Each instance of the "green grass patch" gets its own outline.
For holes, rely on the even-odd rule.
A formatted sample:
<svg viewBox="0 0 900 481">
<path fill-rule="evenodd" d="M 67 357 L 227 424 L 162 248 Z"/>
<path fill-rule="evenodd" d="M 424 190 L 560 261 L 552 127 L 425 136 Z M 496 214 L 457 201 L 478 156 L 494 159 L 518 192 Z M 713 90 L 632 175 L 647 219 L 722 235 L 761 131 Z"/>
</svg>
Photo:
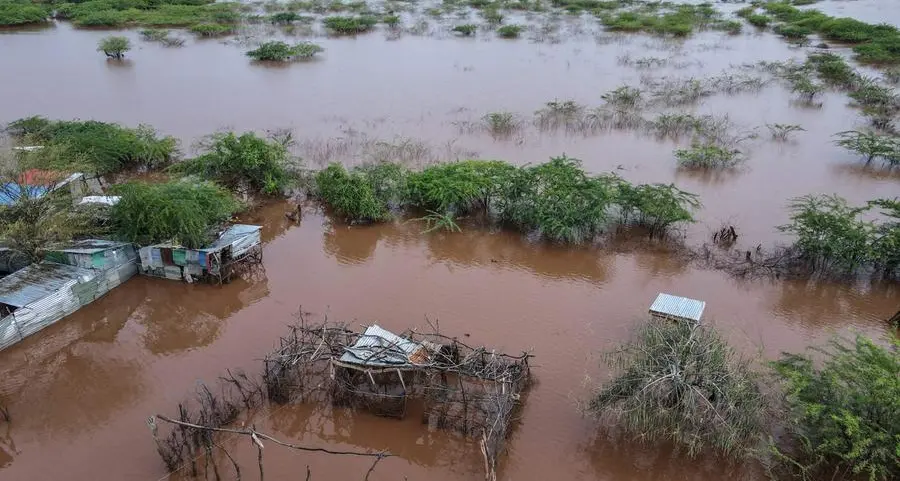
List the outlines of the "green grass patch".
<svg viewBox="0 0 900 481">
<path fill-rule="evenodd" d="M 523 27 L 519 25 L 505 25 L 498 28 L 497 33 L 499 37 L 509 39 L 518 38 L 523 30 Z"/>
<path fill-rule="evenodd" d="M 377 18 L 369 16 L 331 16 L 325 18 L 323 21 L 324 26 L 330 31 L 336 34 L 345 35 L 353 35 L 370 31 L 378 22 Z"/>
<path fill-rule="evenodd" d="M 634 32 L 641 31 L 663 35 L 682 36 L 687 36 L 697 29 L 713 28 L 721 19 L 721 15 L 714 9 L 708 5 L 678 5 L 668 9 L 646 9 L 638 11 L 627 11 L 600 15 L 600 21 L 608 30 L 615 31 Z"/>
<path fill-rule="evenodd" d="M 761 14 L 752 14 L 746 17 L 747 21 L 752 25 L 761 28 L 765 28 L 770 24 L 772 20 L 769 16 Z"/>
<path fill-rule="evenodd" d="M 176 0 L 149 2 L 142 0 L 90 0 L 82 3 L 59 3 L 55 8 L 57 18 L 70 20 L 78 27 L 110 27 L 137 26 L 160 27 L 188 27 L 199 24 L 236 24 L 242 16 L 240 3 L 214 3 L 204 0 Z"/>
</svg>

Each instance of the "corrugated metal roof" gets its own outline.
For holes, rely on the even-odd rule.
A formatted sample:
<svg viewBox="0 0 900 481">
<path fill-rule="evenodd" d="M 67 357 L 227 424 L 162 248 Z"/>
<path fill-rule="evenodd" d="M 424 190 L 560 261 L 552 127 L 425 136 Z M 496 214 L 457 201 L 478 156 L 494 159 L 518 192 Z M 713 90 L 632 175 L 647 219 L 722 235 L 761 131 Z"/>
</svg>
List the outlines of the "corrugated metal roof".
<svg viewBox="0 0 900 481">
<path fill-rule="evenodd" d="M 0 280 L 0 303 L 18 307 L 22 307 L 43 298 L 77 282 L 91 279 L 95 276 L 95 272 L 88 269 L 62 264 L 47 262 L 30 265 Z"/>
<path fill-rule="evenodd" d="M 693 320 L 699 322 L 705 308 L 705 302 L 698 300 L 660 293 L 650 307 L 650 313 L 673 317 Z"/>
<path fill-rule="evenodd" d="M 345 353 L 340 357 L 340 362 L 377 367 L 402 367 L 412 365 L 410 357 L 426 347 L 413 341 L 403 338 L 376 325 L 368 327 L 352 346 L 345 348 Z"/>
<path fill-rule="evenodd" d="M 207 252 L 215 251 L 232 244 L 236 240 L 240 238 L 254 233 L 260 230 L 261 226 L 239 224 L 235 224 L 226 229 L 219 237 L 218 239 L 208 246 L 199 250 Z"/>
<path fill-rule="evenodd" d="M 57 248 L 52 249 L 52 251 L 79 254 L 90 254 L 129 245 L 128 243 L 101 239 L 86 239 L 84 240 L 76 241 Z"/>
</svg>

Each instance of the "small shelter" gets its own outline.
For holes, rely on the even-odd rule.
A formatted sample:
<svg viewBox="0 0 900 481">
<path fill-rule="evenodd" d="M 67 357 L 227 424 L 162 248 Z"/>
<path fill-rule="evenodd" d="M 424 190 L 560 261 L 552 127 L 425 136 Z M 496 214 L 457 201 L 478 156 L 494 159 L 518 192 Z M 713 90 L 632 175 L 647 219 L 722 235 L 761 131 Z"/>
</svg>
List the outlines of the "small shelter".
<svg viewBox="0 0 900 481">
<path fill-rule="evenodd" d="M 109 288 L 104 282 L 100 271 L 47 261 L 30 265 L 0 280 L 0 351 L 22 340 L 26 337 L 58 321 L 108 292 Z"/>
<path fill-rule="evenodd" d="M 129 243 L 98 239 L 87 239 L 70 243 L 56 248 L 50 251 L 45 255 L 45 259 L 49 261 L 99 271 L 97 281 L 99 291 L 106 292 L 118 286 L 129 279 L 137 273 L 137 255 L 133 245 Z"/>
<path fill-rule="evenodd" d="M 530 381 L 529 353 L 513 356 L 482 347 L 473 347 L 437 333 L 421 334 L 409 330 L 400 336 L 373 324 L 360 333 L 339 325 L 306 325 L 301 316 L 301 324 L 293 326 L 289 335 L 280 339 L 280 347 L 266 357 L 264 375 L 267 395 L 271 401 L 281 404 L 299 400 L 306 402 L 329 401 L 335 405 L 363 409 L 378 415 L 402 418 L 407 415 L 406 405 L 408 398 L 423 403 L 422 422 L 434 428 L 455 431 L 478 442 L 484 457 L 487 480 L 496 480 L 496 462 L 504 447 L 515 411 L 524 401 L 523 396 Z"/>
<path fill-rule="evenodd" d="M 688 321 L 689 322 L 699 323 L 701 319 L 706 303 L 703 301 L 661 293 L 660 293 L 652 304 L 649 310 L 651 317 L 664 320 Z"/>
<path fill-rule="evenodd" d="M 228 282 L 241 267 L 261 263 L 262 257 L 260 226 L 237 224 L 224 230 L 212 244 L 200 249 L 191 249 L 175 244 L 159 244 L 140 248 L 139 253 L 142 274 L 150 276 L 192 282 L 196 279 L 219 283 Z"/>
</svg>

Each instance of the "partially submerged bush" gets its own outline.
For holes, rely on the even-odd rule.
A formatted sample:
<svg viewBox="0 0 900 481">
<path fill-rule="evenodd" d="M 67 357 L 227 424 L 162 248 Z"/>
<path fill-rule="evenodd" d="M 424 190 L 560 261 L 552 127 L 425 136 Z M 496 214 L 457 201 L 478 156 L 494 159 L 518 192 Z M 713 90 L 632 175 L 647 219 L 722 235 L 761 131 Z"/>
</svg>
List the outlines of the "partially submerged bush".
<svg viewBox="0 0 900 481">
<path fill-rule="evenodd" d="M 853 131 L 846 131 L 835 134 L 838 138 L 836 144 L 865 158 L 867 163 L 879 158 L 892 165 L 900 164 L 900 141 L 896 136 L 880 134 L 871 132 Z"/>
<path fill-rule="evenodd" d="M 462 215 L 481 210 L 489 212 L 496 207 L 517 169 L 506 162 L 495 161 L 471 160 L 440 164 L 427 167 L 423 171 L 410 174 L 408 179 L 409 197 L 412 204 L 425 209 L 456 215 Z"/>
<path fill-rule="evenodd" d="M 239 136 L 232 132 L 213 135 L 210 139 L 203 154 L 175 165 L 174 170 L 187 174 L 197 175 L 204 179 L 212 180 L 234 191 L 245 193 L 260 193 L 268 195 L 275 195 L 281 192 L 289 180 L 287 172 L 288 155 L 284 146 L 276 142 L 267 140 L 248 132 Z"/>
<path fill-rule="evenodd" d="M 349 224 L 379 222 L 390 219 L 392 210 L 402 203 L 405 196 L 406 171 L 397 164 L 384 163 L 354 168 L 348 172 L 341 164 L 332 164 L 317 173 L 315 177 L 317 196 Z"/>
<path fill-rule="evenodd" d="M 308 59 L 325 50 L 317 44 L 306 42 L 290 45 L 284 42 L 276 41 L 271 41 L 262 44 L 257 48 L 246 53 L 247 56 L 256 60 L 267 61 L 281 61 L 283 62 L 298 59 Z"/>
<path fill-rule="evenodd" d="M 779 227 L 783 231 L 797 235 L 795 245 L 814 266 L 823 270 L 852 270 L 868 262 L 870 256 L 868 244 L 872 228 L 871 224 L 858 218 L 865 209 L 848 205 L 845 199 L 835 196 L 805 196 L 793 200 L 789 207 L 791 212 L 791 224 Z"/>
<path fill-rule="evenodd" d="M 298 13 L 289 11 L 287 12 L 279 12 L 274 14 L 269 17 L 270 22 L 274 24 L 287 24 L 295 22 L 301 19 L 301 17 Z"/>
<path fill-rule="evenodd" d="M 127 51 L 131 50 L 131 44 L 129 38 L 122 36 L 111 36 L 101 39 L 96 50 L 102 52 L 109 58 L 122 59 Z"/>
<path fill-rule="evenodd" d="M 241 207 L 230 193 L 212 183 L 184 180 L 157 184 L 132 182 L 116 185 L 112 191 L 122 199 L 112 207 L 110 215 L 115 234 L 121 239 L 143 245 L 162 242 L 173 242 L 189 248 L 201 248 L 213 240 L 216 229 Z"/>
<path fill-rule="evenodd" d="M 504 222 L 524 232 L 533 232 L 543 238 L 555 242 L 577 244 L 591 242 L 609 224 L 610 208 L 614 202 L 619 178 L 606 176 L 592 177 L 584 172 L 579 160 L 563 156 L 551 159 L 548 163 L 521 168 L 513 178 L 508 193 L 501 198 L 499 211 Z"/>
<path fill-rule="evenodd" d="M 746 18 L 750 24 L 760 28 L 764 28 L 768 26 L 771 22 L 771 18 L 765 15 L 759 14 L 749 14 Z"/>
<path fill-rule="evenodd" d="M 615 108 L 626 109 L 635 108 L 640 106 L 642 99 L 642 91 L 638 88 L 624 85 L 602 95 L 601 98 L 609 105 Z"/>
<path fill-rule="evenodd" d="M 786 354 L 772 365 L 785 384 L 789 434 L 800 452 L 794 455 L 773 447 L 776 458 L 785 461 L 782 467 L 803 480 L 831 479 L 841 474 L 871 481 L 886 481 L 900 478 L 900 464 L 897 451 L 900 440 L 900 357 L 897 350 L 900 345 L 895 337 L 891 347 L 884 347 L 858 334 L 853 344 L 841 339 L 834 339 L 828 348 L 819 352 L 825 356 L 822 364 L 804 355 Z"/>
<path fill-rule="evenodd" d="M 677 149 L 674 154 L 680 166 L 690 168 L 710 169 L 715 168 L 724 168 L 731 167 L 738 163 L 740 159 L 738 150 L 725 147 L 711 143 L 701 144 L 694 143 L 689 149 Z"/>
<path fill-rule="evenodd" d="M 517 25 L 505 25 L 497 29 L 498 36 L 502 38 L 518 38 L 522 31 L 524 27 Z"/>
<path fill-rule="evenodd" d="M 639 326 L 633 339 L 607 354 L 606 363 L 617 371 L 613 378 L 602 386 L 590 401 L 590 410 L 599 416 L 611 418 L 619 423 L 626 432 L 649 442 L 670 441 L 693 457 L 709 449 L 734 458 L 750 457 L 759 444 L 764 430 L 765 400 L 758 386 L 758 377 L 751 369 L 748 361 L 740 358 L 712 327 L 688 322 L 663 322 L 652 320 Z"/>
<path fill-rule="evenodd" d="M 229 34 L 235 29 L 232 25 L 213 23 L 202 23 L 191 26 L 189 30 L 193 33 L 202 37 L 212 37 Z"/>
<path fill-rule="evenodd" d="M 618 192 L 616 197 L 622 217 L 623 223 L 639 225 L 649 229 L 651 237 L 657 235 L 665 234 L 672 224 L 684 222 L 694 222 L 691 210 L 701 207 L 697 196 L 677 188 L 672 184 L 644 184 L 635 186 L 622 181 L 618 186 Z"/>
<path fill-rule="evenodd" d="M 833 53 L 828 52 L 824 53 L 815 53 L 808 55 L 807 64 L 812 66 L 821 78 L 829 84 L 849 89 L 854 87 L 859 82 L 860 76 L 843 58 Z"/>
<path fill-rule="evenodd" d="M 787 141 L 792 133 L 804 131 L 806 130 L 799 125 L 795 124 L 782 124 L 776 123 L 774 124 L 766 124 L 767 129 L 768 128 L 773 139 L 781 141 Z"/>
<path fill-rule="evenodd" d="M 500 111 L 502 112 L 491 112 L 487 114 L 481 119 L 490 134 L 497 138 L 504 138 L 509 136 L 521 128 L 522 123 L 514 113 Z"/>
<path fill-rule="evenodd" d="M 326 18 L 322 21 L 325 27 L 334 33 L 339 34 L 349 35 L 367 32 L 373 28 L 377 23 L 376 17 L 362 16 L 331 16 Z"/>
<path fill-rule="evenodd" d="M 470 36 L 474 34 L 477 30 L 477 26 L 473 24 L 464 24 L 462 25 L 458 25 L 452 28 L 452 32 L 458 33 L 464 36 Z"/>
<path fill-rule="evenodd" d="M 160 137 L 155 130 L 148 126 L 140 126 L 135 129 L 123 127 L 117 124 L 94 121 L 50 121 L 42 117 L 32 117 L 15 121 L 10 124 L 10 134 L 28 143 L 57 148 L 44 149 L 28 156 L 34 167 L 64 170 L 84 170 L 101 174 L 113 173 L 132 168 L 156 168 L 168 164 L 177 154 L 177 141 L 172 137 Z M 64 155 L 49 157 L 44 152 L 50 153 L 63 151 Z"/>
</svg>

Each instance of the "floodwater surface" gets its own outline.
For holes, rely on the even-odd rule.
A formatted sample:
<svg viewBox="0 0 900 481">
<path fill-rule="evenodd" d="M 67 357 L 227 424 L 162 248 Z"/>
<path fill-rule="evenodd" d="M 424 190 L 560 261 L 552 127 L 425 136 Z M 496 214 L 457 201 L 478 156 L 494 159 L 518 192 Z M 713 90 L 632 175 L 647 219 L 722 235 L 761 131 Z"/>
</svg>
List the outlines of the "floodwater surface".
<svg viewBox="0 0 900 481">
<path fill-rule="evenodd" d="M 600 365 L 598 353 L 625 339 L 659 291 L 707 300 L 706 317 L 745 355 L 772 359 L 784 350 L 798 351 L 851 328 L 879 337 L 900 299 L 898 285 L 849 286 L 811 281 L 737 280 L 651 248 L 613 250 L 562 247 L 530 242 L 513 233 L 466 228 L 460 233 L 422 234 L 418 222 L 400 222 L 368 227 L 346 227 L 309 206 L 299 226 L 283 217 L 288 206 L 277 201 L 248 214 L 247 221 L 263 224 L 264 264 L 236 282 L 218 287 L 138 277 L 62 321 L 0 354 L 0 393 L 13 419 L 0 427 L 0 478 L 7 480 L 157 480 L 167 476 L 144 421 L 150 414 L 170 414 L 201 380 L 211 382 L 228 367 L 258 373 L 262 358 L 299 309 L 357 326 L 376 321 L 387 329 L 427 328 L 426 318 L 439 321 L 442 332 L 510 352 L 533 351 L 536 383 L 527 395 L 500 464 L 499 479 L 649 480 L 765 479 L 756 466 L 726 466 L 712 458 L 688 462 L 664 448 L 644 447 L 609 438 L 579 409 L 609 372 Z M 677 144 L 626 130 L 591 134 L 540 131 L 530 125 L 508 140 L 463 128 L 488 112 L 504 110 L 528 118 L 547 101 L 571 99 L 589 106 L 601 105 L 600 95 L 623 84 L 639 85 L 642 77 L 706 77 L 758 62 L 805 56 L 769 33 L 702 33 L 678 44 L 641 35 L 612 37 L 585 28 L 576 20 L 561 20 L 559 41 L 459 39 L 442 32 L 393 38 L 378 32 L 350 39 L 317 38 L 327 51 L 319 60 L 276 68 L 251 64 L 237 42 L 192 41 L 181 50 L 138 41 L 126 63 L 109 63 L 93 50 L 105 32 L 77 30 L 65 23 L 34 31 L 0 33 L 0 123 L 31 115 L 149 124 L 181 139 L 185 151 L 202 136 L 223 128 L 260 131 L 289 127 L 310 167 L 332 159 L 354 164 L 370 159 L 380 142 L 418 146 L 415 161 L 449 160 L 474 155 L 527 164 L 565 153 L 581 159 L 591 172 L 615 171 L 634 182 L 666 182 L 698 194 L 704 205 L 684 236 L 689 246 L 705 242 L 722 221 L 736 226 L 746 247 L 785 241 L 775 227 L 786 222 L 788 198 L 811 193 L 837 193 L 856 203 L 900 193 L 898 176 L 873 166 L 865 167 L 832 143 L 834 133 L 864 124 L 842 93 L 828 93 L 820 110 L 799 108 L 776 82 L 757 92 L 712 96 L 689 111 L 725 116 L 742 129 L 760 133 L 744 145 L 749 157 L 737 171 L 704 177 L 677 169 L 672 153 Z M 400 422 L 323 406 L 282 406 L 256 415 L 257 428 L 279 437 L 331 448 L 385 450 L 397 455 L 380 462 L 371 480 L 482 480 L 482 460 L 476 444 L 421 424 L 415 414 Z M 308 464 L 314 480 L 363 479 L 370 462 L 293 452 L 266 447 L 266 479 L 304 479 Z M 785 143 L 770 141 L 765 123 L 801 124 L 806 130 Z M 622 59 L 650 56 L 669 59 L 671 65 L 651 70 L 635 69 Z M 255 478 L 255 453 L 242 438 L 235 447 L 249 479 Z"/>
</svg>

